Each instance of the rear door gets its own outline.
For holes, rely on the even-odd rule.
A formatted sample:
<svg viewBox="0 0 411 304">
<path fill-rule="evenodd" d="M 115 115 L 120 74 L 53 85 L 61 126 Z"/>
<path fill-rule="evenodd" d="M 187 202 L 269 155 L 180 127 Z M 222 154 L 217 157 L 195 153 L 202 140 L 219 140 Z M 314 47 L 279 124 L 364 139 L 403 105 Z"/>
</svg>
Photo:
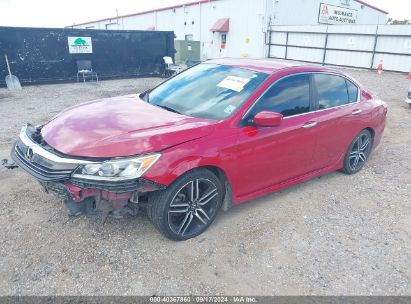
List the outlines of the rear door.
<svg viewBox="0 0 411 304">
<path fill-rule="evenodd" d="M 321 135 L 318 139 L 314 154 L 314 161 L 315 165 L 318 169 L 333 165 L 342 157 L 354 137 L 361 129 L 364 124 L 363 119 L 363 113 L 358 102 L 359 100 L 359 90 L 357 86 L 345 77 L 336 74 L 318 73 L 312 73 L 314 87 L 315 85 L 316 112 L 318 113 L 317 120 Z"/>
</svg>

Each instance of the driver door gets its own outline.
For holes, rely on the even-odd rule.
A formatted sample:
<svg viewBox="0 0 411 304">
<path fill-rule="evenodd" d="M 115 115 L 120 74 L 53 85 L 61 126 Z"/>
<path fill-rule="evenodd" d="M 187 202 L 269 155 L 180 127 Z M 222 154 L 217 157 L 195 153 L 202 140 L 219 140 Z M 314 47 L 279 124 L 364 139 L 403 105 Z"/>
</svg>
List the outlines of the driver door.
<svg viewBox="0 0 411 304">
<path fill-rule="evenodd" d="M 238 182 L 237 195 L 244 196 L 251 193 L 297 177 L 314 170 L 313 157 L 318 129 L 316 125 L 315 113 L 309 113 L 313 109 L 311 79 L 310 74 L 297 74 L 280 79 L 275 83 L 261 96 L 244 117 L 243 126 L 239 129 L 238 144 Z M 270 111 L 283 114 L 284 118 L 281 124 L 275 127 L 260 127 L 252 123 L 253 116 L 261 111 Z"/>
</svg>

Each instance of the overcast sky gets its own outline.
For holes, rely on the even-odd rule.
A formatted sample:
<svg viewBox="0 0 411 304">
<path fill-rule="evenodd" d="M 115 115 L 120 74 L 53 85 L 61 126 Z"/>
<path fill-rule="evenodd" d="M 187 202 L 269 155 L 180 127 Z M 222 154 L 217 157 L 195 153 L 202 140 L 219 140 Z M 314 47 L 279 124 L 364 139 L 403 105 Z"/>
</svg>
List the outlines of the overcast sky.
<svg viewBox="0 0 411 304">
<path fill-rule="evenodd" d="M 193 2 L 193 0 L 91 0 L 0 0 L 0 26 L 18 26 L 41 27 L 61 27 L 92 20 L 115 16 L 117 8 L 120 15 L 138 12 L 182 3 Z M 411 0 L 365 0 L 365 2 L 390 12 L 390 17 L 397 19 L 411 19 Z"/>
</svg>

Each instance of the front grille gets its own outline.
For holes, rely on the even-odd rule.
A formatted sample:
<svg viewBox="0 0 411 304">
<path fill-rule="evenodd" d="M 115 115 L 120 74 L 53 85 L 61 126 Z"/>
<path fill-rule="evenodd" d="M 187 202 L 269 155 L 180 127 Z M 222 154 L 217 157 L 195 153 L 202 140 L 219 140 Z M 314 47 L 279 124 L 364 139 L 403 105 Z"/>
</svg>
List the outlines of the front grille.
<svg viewBox="0 0 411 304">
<path fill-rule="evenodd" d="M 48 193 L 52 193 L 58 197 L 65 199 L 69 198 L 70 194 L 68 189 L 67 186 L 62 183 L 58 182 L 40 182 L 43 186 L 46 192 Z"/>
<path fill-rule="evenodd" d="M 60 181 L 69 179 L 73 171 L 72 169 L 57 169 L 44 166 L 39 163 L 41 156 L 35 154 L 35 158 L 31 162 L 25 158 L 26 149 L 28 148 L 17 143 L 14 148 L 14 152 L 12 155 L 13 160 L 22 168 L 30 174 L 40 180 L 45 181 Z"/>
</svg>

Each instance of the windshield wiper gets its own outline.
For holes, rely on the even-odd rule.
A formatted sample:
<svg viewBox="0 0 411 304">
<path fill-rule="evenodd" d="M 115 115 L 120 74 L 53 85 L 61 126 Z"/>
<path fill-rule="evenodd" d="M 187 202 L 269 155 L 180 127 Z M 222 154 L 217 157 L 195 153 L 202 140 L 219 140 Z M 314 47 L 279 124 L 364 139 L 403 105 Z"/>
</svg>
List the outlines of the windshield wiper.
<svg viewBox="0 0 411 304">
<path fill-rule="evenodd" d="M 174 113 L 180 114 L 182 113 L 170 107 L 162 105 L 155 105 L 162 108 L 166 110 Z"/>
</svg>

